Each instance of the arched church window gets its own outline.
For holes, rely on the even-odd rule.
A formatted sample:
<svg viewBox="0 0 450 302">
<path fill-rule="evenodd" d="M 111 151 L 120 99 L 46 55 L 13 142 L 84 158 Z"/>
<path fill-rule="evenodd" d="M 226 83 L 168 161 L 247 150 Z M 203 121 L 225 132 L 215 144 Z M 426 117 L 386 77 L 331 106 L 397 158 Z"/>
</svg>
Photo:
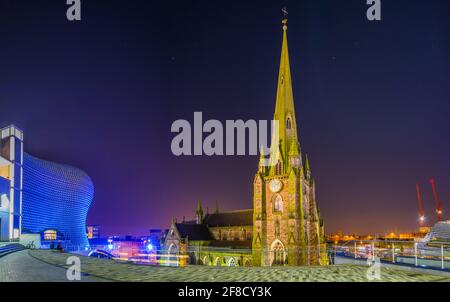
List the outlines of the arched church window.
<svg viewBox="0 0 450 302">
<path fill-rule="evenodd" d="M 290 118 L 288 118 L 286 122 L 286 126 L 287 130 L 291 130 L 292 128 L 292 123 Z"/>
</svg>

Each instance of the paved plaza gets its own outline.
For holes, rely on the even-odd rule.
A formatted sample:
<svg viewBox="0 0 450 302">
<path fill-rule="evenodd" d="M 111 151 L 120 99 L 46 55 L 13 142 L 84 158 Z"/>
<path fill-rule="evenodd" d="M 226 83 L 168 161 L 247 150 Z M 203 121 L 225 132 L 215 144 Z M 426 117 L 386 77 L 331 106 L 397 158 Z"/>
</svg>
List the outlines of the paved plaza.
<svg viewBox="0 0 450 302">
<path fill-rule="evenodd" d="M 50 265 L 32 257 L 28 250 L 24 250 L 10 254 L 0 258 L 0 282 L 34 282 L 38 281 L 51 282 L 61 282 L 68 281 L 66 277 L 66 269 L 54 265 Z M 81 281 L 87 282 L 98 281 L 102 281 L 102 279 L 86 275 L 83 276 Z"/>
<path fill-rule="evenodd" d="M 285 281 L 289 282 L 308 281 L 323 281 L 327 282 L 340 281 L 349 281 L 364 282 L 368 281 L 366 277 L 367 267 L 351 265 L 341 265 L 325 267 L 221 267 L 195 266 L 188 266 L 183 268 L 173 267 L 157 267 L 141 265 L 137 265 L 130 263 L 119 263 L 114 261 L 80 256 L 81 261 L 82 281 L 149 281 L 178 282 L 189 281 L 194 282 L 223 281 L 253 282 L 258 281 Z M 0 281 L 67 281 L 65 275 L 66 260 L 72 254 L 68 254 L 45 250 L 26 250 L 0 258 Z M 402 270 L 396 270 L 389 268 L 381 268 L 381 281 L 393 282 L 398 281 L 450 281 L 450 277 L 426 274 Z"/>
<path fill-rule="evenodd" d="M 175 267 L 156 267 L 81 256 L 79 256 L 81 260 L 82 281 L 88 282 L 97 281 L 143 281 L 182 282 L 186 281 L 195 282 L 223 281 L 238 282 L 264 282 L 269 281 L 276 282 L 280 281 L 289 282 L 313 282 L 322 281 L 326 282 L 347 281 L 366 282 L 367 267 L 352 265 L 341 265 L 325 267 L 222 267 L 196 266 L 189 266 L 181 268 Z M 71 254 L 45 250 L 24 250 L 0 258 L 0 281 L 6 282 L 17 281 L 31 282 L 35 281 L 58 282 L 68 281 L 66 277 L 67 259 Z M 443 281 L 450 282 L 450 277 L 439 275 L 423 274 L 415 272 L 388 268 L 381 268 L 381 281 L 389 282 L 404 281 Z"/>
</svg>

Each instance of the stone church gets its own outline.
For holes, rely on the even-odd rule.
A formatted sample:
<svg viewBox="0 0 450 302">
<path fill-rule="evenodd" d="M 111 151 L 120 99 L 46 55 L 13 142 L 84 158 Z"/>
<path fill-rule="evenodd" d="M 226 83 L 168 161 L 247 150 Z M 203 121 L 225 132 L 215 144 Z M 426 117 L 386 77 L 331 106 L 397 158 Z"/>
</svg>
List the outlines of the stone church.
<svg viewBox="0 0 450 302">
<path fill-rule="evenodd" d="M 269 157 L 261 155 L 253 184 L 254 186 L 253 209 L 228 212 L 220 212 L 217 207 L 214 213 L 204 213 L 200 201 L 197 208 L 195 221 L 184 221 L 179 223 L 174 220 L 165 238 L 164 245 L 169 255 L 185 255 L 185 261 L 197 264 L 224 266 L 262 266 L 285 265 L 328 265 L 324 235 L 324 228 L 315 196 L 315 185 L 307 156 L 303 158 L 298 138 L 297 125 L 292 87 L 287 38 L 287 19 L 283 18 L 283 35 L 274 120 L 278 121 L 278 134 L 273 136 Z"/>
</svg>

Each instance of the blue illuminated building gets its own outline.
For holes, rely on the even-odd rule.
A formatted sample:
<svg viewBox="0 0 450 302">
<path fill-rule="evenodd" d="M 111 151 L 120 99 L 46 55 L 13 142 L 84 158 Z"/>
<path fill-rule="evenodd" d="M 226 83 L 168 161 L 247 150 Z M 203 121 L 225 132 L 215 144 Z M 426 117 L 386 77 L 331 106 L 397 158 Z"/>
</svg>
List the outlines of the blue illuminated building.
<svg viewBox="0 0 450 302">
<path fill-rule="evenodd" d="M 86 234 L 86 220 L 87 214 L 93 199 L 94 191 L 94 186 L 89 176 L 81 170 L 70 166 L 54 163 L 36 158 L 24 152 L 23 171 L 24 182 L 23 186 L 22 227 L 23 232 L 41 233 L 47 230 L 56 230 L 60 236 L 66 243 L 80 247 L 88 247 L 89 245 Z"/>
<path fill-rule="evenodd" d="M 23 151 L 23 133 L 14 126 L 10 126 L 1 130 L 0 163 L 0 241 L 20 241 L 25 234 L 39 234 L 42 242 L 60 242 L 66 248 L 88 248 L 89 244 L 86 233 L 86 217 L 94 197 L 94 187 L 90 178 L 85 172 L 70 166 L 39 159 L 28 154 Z"/>
</svg>

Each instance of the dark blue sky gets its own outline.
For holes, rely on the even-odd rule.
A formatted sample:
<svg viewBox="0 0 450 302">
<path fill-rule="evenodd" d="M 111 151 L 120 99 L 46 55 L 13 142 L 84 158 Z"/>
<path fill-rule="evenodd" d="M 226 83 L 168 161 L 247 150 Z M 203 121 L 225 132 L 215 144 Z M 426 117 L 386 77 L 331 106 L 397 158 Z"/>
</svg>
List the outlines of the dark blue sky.
<svg viewBox="0 0 450 302">
<path fill-rule="evenodd" d="M 382 22 L 367 22 L 365 0 L 251 1 L 152 1 L 82 1 L 82 22 L 69 22 L 65 19 L 66 1 L 0 0 L 0 124 L 14 123 L 25 131 L 26 151 L 42 158 L 74 165 L 86 171 L 95 183 L 96 197 L 87 222 L 100 224 L 106 234 L 145 234 L 149 227 L 167 227 L 172 216 L 193 216 L 197 200 L 201 198 L 212 210 L 217 199 L 223 211 L 252 207 L 252 183 L 257 163 L 256 157 L 175 158 L 170 151 L 172 122 L 178 118 L 192 120 L 194 111 L 203 111 L 204 119 L 270 119 L 273 115 L 281 41 L 281 8 L 286 5 L 290 11 L 288 35 L 295 98 L 302 150 L 308 153 L 317 185 L 317 196 L 327 231 L 364 232 L 383 232 L 387 230 L 413 230 L 417 225 L 416 181 L 423 184 L 426 215 L 433 222 L 435 218 L 428 178 L 436 178 L 446 217 L 450 207 L 450 98 L 450 2 L 443 0 L 382 0 Z"/>
</svg>

